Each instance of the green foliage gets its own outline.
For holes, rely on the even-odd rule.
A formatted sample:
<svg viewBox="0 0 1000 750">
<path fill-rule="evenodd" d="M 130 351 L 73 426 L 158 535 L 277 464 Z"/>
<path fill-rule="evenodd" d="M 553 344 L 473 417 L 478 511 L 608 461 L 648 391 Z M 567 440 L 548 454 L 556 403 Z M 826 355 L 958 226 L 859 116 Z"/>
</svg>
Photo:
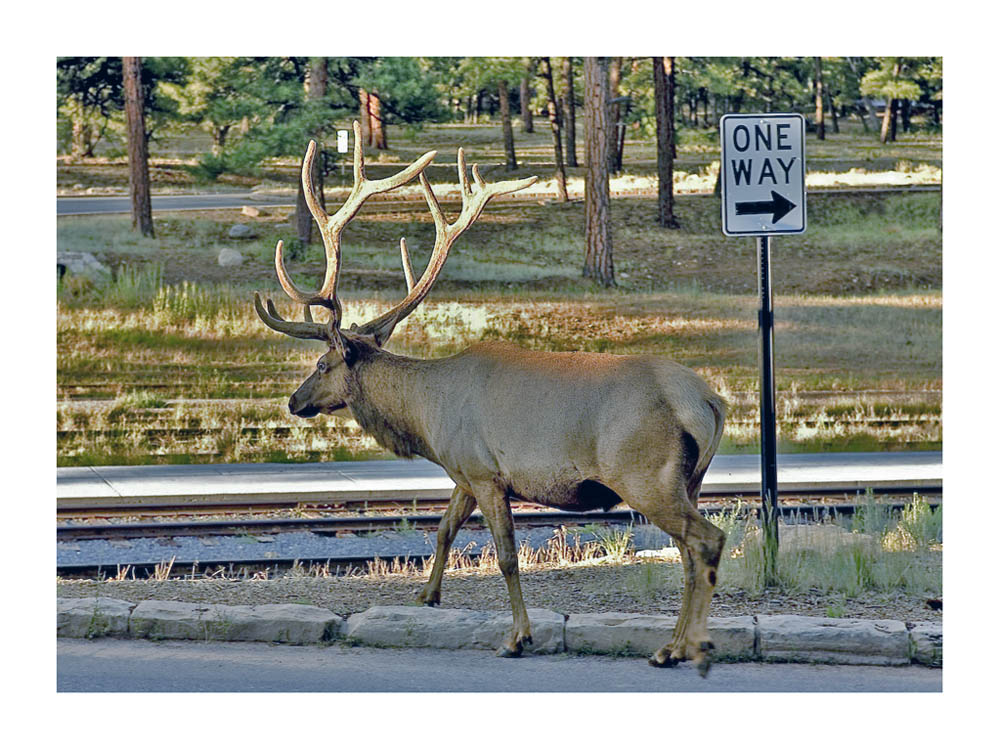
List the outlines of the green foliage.
<svg viewBox="0 0 1000 750">
<path fill-rule="evenodd" d="M 130 265 L 125 265 L 118 268 L 111 284 L 101 290 L 101 297 L 106 304 L 129 308 L 143 307 L 149 303 L 160 287 L 162 275 L 162 266 L 158 264 L 152 264 L 141 268 Z"/>
<path fill-rule="evenodd" d="M 632 523 L 623 529 L 617 527 L 594 524 L 588 524 L 582 528 L 582 532 L 591 533 L 596 537 L 598 545 L 604 556 L 613 562 L 621 562 L 633 551 L 633 530 Z"/>
<path fill-rule="evenodd" d="M 359 65 L 351 83 L 364 89 L 378 93 L 387 122 L 401 121 L 408 123 L 444 120 L 448 114 L 441 101 L 436 70 L 426 59 L 411 57 L 380 57 L 364 61 Z"/>
<path fill-rule="evenodd" d="M 233 171 L 228 164 L 225 156 L 214 153 L 207 153 L 199 156 L 195 165 L 184 165 L 184 168 L 197 180 L 201 182 L 211 182 L 217 180 L 219 176 L 228 171 Z"/>
<path fill-rule="evenodd" d="M 904 508 L 899 521 L 898 527 L 908 542 L 918 549 L 924 549 L 943 540 L 943 506 L 939 505 L 933 511 L 925 498 L 915 493 L 912 501 Z"/>
<path fill-rule="evenodd" d="M 708 514 L 707 520 L 724 532 L 726 536 L 725 549 L 734 549 L 742 543 L 746 533 L 747 525 L 747 515 L 742 500 L 738 499 L 734 506 L 712 514 Z"/>
<path fill-rule="evenodd" d="M 879 67 L 866 73 L 861 82 L 861 92 L 867 95 L 884 97 L 886 99 L 918 99 L 921 95 L 921 88 L 914 79 L 917 72 L 923 65 L 923 60 L 916 58 L 887 57 L 878 59 Z"/>
<path fill-rule="evenodd" d="M 105 135 L 111 129 L 122 130 L 124 121 L 124 98 L 122 57 L 61 57 L 56 60 L 57 84 L 57 105 L 59 116 L 66 120 L 94 125 L 97 138 Z M 153 134 L 164 129 L 168 124 L 181 119 L 180 104 L 173 94 L 187 83 L 190 70 L 190 59 L 182 57 L 143 57 L 142 62 L 142 84 L 147 133 Z"/>
<path fill-rule="evenodd" d="M 879 540 L 889 531 L 893 523 L 893 515 L 890 508 L 885 504 L 877 502 L 872 490 L 868 489 L 865 494 L 864 501 L 857 504 L 854 515 L 851 519 L 850 526 L 852 532 L 866 535 Z"/>
</svg>

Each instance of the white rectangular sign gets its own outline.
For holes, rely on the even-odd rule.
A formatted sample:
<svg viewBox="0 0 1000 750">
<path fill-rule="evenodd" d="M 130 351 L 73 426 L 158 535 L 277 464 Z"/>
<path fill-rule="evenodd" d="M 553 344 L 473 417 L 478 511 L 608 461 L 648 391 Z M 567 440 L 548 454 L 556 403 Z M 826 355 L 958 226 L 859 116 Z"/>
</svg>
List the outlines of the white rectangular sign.
<svg viewBox="0 0 1000 750">
<path fill-rule="evenodd" d="M 804 144 L 805 123 L 801 114 L 727 114 L 721 120 L 722 161 L 721 168 L 723 233 L 730 236 L 803 233 L 806 226 L 806 206 Z"/>
<path fill-rule="evenodd" d="M 337 130 L 337 149 L 338 153 L 347 153 L 348 149 L 348 130 Z"/>
</svg>

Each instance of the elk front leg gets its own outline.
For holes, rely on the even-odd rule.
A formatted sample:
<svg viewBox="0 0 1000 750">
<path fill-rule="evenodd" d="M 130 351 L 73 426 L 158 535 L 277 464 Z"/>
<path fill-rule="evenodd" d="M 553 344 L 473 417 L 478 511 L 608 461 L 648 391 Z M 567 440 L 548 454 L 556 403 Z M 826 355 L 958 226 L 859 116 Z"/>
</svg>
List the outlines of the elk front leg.
<svg viewBox="0 0 1000 750">
<path fill-rule="evenodd" d="M 508 501 L 504 492 L 493 483 L 485 483 L 474 488 L 480 508 L 490 527 L 497 550 L 498 564 L 507 584 L 513 615 L 513 628 L 510 638 L 497 652 L 498 657 L 515 657 L 521 655 L 524 645 L 532 643 L 529 620 L 523 600 L 519 579 L 517 551 L 515 543 L 513 519 Z"/>
<path fill-rule="evenodd" d="M 440 591 L 444 572 L 450 549 L 459 530 L 477 506 L 475 498 L 457 486 L 452 494 L 449 505 L 439 525 L 434 563 L 428 581 L 418 597 L 418 602 L 430 606 L 434 606 L 440 603 Z"/>
</svg>

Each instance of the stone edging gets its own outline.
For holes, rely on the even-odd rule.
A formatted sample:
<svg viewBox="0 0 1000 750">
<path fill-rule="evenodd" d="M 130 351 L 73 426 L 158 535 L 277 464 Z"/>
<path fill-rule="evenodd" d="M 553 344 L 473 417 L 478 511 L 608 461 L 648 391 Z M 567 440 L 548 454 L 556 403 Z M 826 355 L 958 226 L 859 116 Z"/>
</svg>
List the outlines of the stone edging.
<svg viewBox="0 0 1000 750">
<path fill-rule="evenodd" d="M 337 641 L 384 647 L 466 648 L 497 649 L 513 624 L 511 615 L 464 610 L 406 606 L 378 606 L 344 619 L 325 608 L 298 604 L 240 605 L 201 604 L 152 600 L 135 603 L 104 597 L 57 598 L 57 637 L 83 637 L 122 636 L 155 639 L 188 639 L 222 641 L 256 641 L 304 644 Z M 943 642 L 942 624 L 780 615 L 709 618 L 709 630 L 715 644 L 717 659 L 733 661 L 789 661 L 871 665 L 942 664 Z M 669 640 L 677 618 L 672 616 L 614 613 L 566 615 L 543 609 L 529 609 L 534 643 L 525 650 L 536 654 L 565 652 L 648 656 Z"/>
</svg>

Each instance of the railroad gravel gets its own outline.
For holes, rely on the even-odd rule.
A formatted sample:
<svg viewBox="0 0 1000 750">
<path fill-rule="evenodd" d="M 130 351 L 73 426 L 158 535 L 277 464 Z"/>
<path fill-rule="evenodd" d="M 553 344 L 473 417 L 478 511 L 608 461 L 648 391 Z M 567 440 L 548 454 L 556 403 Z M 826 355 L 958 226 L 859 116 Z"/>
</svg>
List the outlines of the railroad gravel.
<svg viewBox="0 0 1000 750">
<path fill-rule="evenodd" d="M 294 560 L 333 561 L 378 556 L 383 559 L 416 558 L 433 554 L 436 544 L 436 533 L 410 529 L 406 531 L 386 531 L 371 533 L 328 534 L 303 531 L 261 534 L 195 536 L 172 536 L 115 540 L 85 540 L 57 543 L 57 566 L 81 565 L 106 567 L 113 573 L 119 566 L 156 565 L 174 560 L 175 565 L 199 563 L 202 567 L 220 563 L 278 560 Z M 454 548 L 475 551 L 493 543 L 490 531 L 462 529 L 456 538 Z M 516 544 L 526 543 L 536 549 L 547 544 L 555 532 L 553 528 L 530 528 L 516 530 Z M 670 538 L 651 527 L 642 537 L 655 546 L 662 546 Z M 581 543 L 592 540 L 594 534 L 580 533 Z"/>
</svg>

